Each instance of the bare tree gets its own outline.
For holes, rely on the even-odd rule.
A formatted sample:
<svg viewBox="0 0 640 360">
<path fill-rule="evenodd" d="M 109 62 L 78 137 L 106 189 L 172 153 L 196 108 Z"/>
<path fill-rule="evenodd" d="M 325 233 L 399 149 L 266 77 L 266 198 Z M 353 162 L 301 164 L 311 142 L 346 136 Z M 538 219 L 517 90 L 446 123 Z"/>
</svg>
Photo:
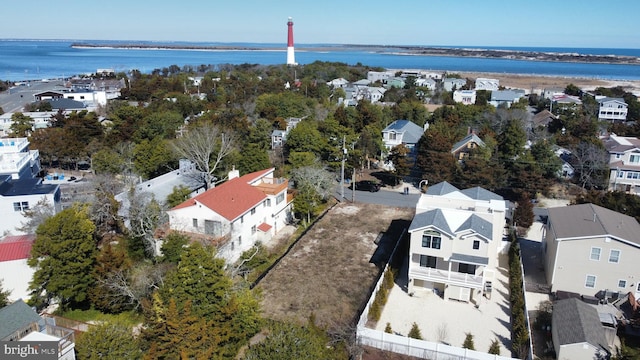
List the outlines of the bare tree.
<svg viewBox="0 0 640 360">
<path fill-rule="evenodd" d="M 608 155 L 605 149 L 593 143 L 587 142 L 581 142 L 572 150 L 573 160 L 572 164 L 578 174 L 580 185 L 584 188 L 602 187 L 606 184 L 608 169 Z"/>
<path fill-rule="evenodd" d="M 196 166 L 192 176 L 200 181 L 208 189 L 214 186 L 216 178 L 214 174 L 223 159 L 233 150 L 235 142 L 231 134 L 222 132 L 219 128 L 213 125 L 204 125 L 190 129 L 183 137 L 176 140 L 174 144 L 175 150 L 179 156 L 189 160 Z"/>
<path fill-rule="evenodd" d="M 133 238 L 139 239 L 144 243 L 145 253 L 150 256 L 155 256 L 157 253 L 157 241 L 155 237 L 155 232 L 159 225 L 166 223 L 167 217 L 165 210 L 162 206 L 153 196 L 148 193 L 139 193 L 132 189 L 129 194 L 129 206 L 126 222 Z"/>
<path fill-rule="evenodd" d="M 149 297 L 152 292 L 160 288 L 163 284 L 164 278 L 166 274 L 173 266 L 167 263 L 161 264 L 146 264 L 130 269 L 119 269 L 111 273 L 104 278 L 98 280 L 99 285 L 107 290 L 104 294 L 107 298 L 109 305 L 126 305 L 135 309 L 139 308 L 143 299 Z"/>
<path fill-rule="evenodd" d="M 295 169 L 292 170 L 292 177 L 298 189 L 307 188 L 307 187 L 313 189 L 324 201 L 333 194 L 335 183 L 333 175 L 328 171 L 318 165 L 316 166 L 307 166 Z"/>
<path fill-rule="evenodd" d="M 54 208 L 44 196 L 43 198 L 36 203 L 35 206 L 31 207 L 30 209 L 23 212 L 23 216 L 27 219 L 26 222 L 21 222 L 20 226 L 16 227 L 16 230 L 29 234 L 33 234 L 36 230 L 40 224 L 41 224 L 48 218 L 54 215 Z"/>
<path fill-rule="evenodd" d="M 121 228 L 121 219 L 118 213 L 120 205 L 114 196 L 122 190 L 122 185 L 114 177 L 101 175 L 95 177 L 94 182 L 96 191 L 95 192 L 93 201 L 91 205 L 90 212 L 91 218 L 97 226 L 100 235 L 113 231 L 119 231 Z"/>
</svg>

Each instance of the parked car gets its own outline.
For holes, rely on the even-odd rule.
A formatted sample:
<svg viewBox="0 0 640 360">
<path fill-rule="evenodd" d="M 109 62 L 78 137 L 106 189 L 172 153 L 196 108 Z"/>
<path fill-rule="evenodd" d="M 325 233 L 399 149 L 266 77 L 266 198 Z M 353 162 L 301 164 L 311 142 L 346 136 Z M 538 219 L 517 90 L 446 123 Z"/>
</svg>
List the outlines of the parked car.
<svg viewBox="0 0 640 360">
<path fill-rule="evenodd" d="M 355 184 L 355 190 L 374 192 L 376 192 L 380 190 L 380 184 L 374 181 L 366 180 L 362 180 L 364 181 L 359 181 L 352 184 L 351 189 Z"/>
</svg>

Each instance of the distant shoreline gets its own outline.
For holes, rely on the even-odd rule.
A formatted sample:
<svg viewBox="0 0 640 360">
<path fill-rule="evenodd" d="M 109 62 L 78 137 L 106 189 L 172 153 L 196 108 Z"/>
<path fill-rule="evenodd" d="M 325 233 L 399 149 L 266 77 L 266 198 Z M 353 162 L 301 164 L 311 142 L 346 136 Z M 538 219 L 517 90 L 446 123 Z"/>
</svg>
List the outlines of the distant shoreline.
<svg viewBox="0 0 640 360">
<path fill-rule="evenodd" d="M 640 58 L 632 56 L 614 55 L 584 54 L 563 52 L 533 51 L 463 48 L 426 47 L 418 46 L 393 46 L 349 44 L 323 47 L 297 47 L 297 51 L 360 51 L 367 50 L 372 52 L 419 56 L 467 57 L 495 59 L 560 62 L 640 65 Z M 133 43 L 122 44 L 71 43 L 70 47 L 81 49 L 119 49 L 142 50 L 172 50 L 207 51 L 286 51 L 286 48 L 268 47 L 234 46 L 215 45 L 215 46 L 198 45 L 142 44 Z"/>
</svg>

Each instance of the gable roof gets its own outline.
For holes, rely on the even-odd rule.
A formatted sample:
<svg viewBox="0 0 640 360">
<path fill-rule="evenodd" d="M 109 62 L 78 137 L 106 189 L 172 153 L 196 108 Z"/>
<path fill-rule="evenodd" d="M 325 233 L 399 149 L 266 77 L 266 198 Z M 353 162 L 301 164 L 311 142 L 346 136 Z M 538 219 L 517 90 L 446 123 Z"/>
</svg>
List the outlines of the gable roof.
<svg viewBox="0 0 640 360">
<path fill-rule="evenodd" d="M 472 214 L 457 230 L 456 228 L 456 233 L 465 231 L 470 230 L 485 238 L 488 242 L 492 240 L 492 235 L 493 227 L 491 223 L 475 214 Z"/>
<path fill-rule="evenodd" d="M 465 145 L 470 142 L 475 142 L 477 145 L 485 147 L 485 144 L 476 134 L 472 132 L 459 141 L 454 144 L 451 151 L 453 153 L 461 148 Z"/>
<path fill-rule="evenodd" d="M 537 114 L 533 116 L 532 121 L 536 126 L 545 126 L 547 125 L 556 118 L 555 115 L 548 110 L 544 109 Z"/>
<path fill-rule="evenodd" d="M 267 196 L 259 189 L 250 184 L 260 179 L 269 173 L 273 172 L 275 168 L 270 168 L 241 176 L 241 177 L 232 179 L 180 204 L 170 210 L 175 210 L 197 205 L 199 203 L 203 205 L 222 216 L 229 221 L 233 221 L 267 198 Z"/>
<path fill-rule="evenodd" d="M 38 314 L 21 299 L 19 299 L 13 303 L 4 307 L 5 308 L 0 309 L 0 341 L 10 336 L 16 331 L 24 328 L 34 322 L 38 322 L 42 319 Z"/>
<path fill-rule="evenodd" d="M 458 191 L 460 190 L 446 181 L 444 181 L 429 187 L 425 193 L 425 194 L 430 195 L 437 195 L 439 196 Z"/>
<path fill-rule="evenodd" d="M 455 234 L 468 231 L 475 233 L 488 241 L 492 241 L 493 229 L 493 224 L 475 214 L 465 211 L 450 211 L 446 213 L 441 209 L 435 209 L 416 214 L 410 225 L 408 232 L 412 232 L 423 229 L 428 227 L 432 227 L 451 237 L 455 237 Z M 451 226 L 462 219 L 463 221 L 453 232 Z"/>
<path fill-rule="evenodd" d="M 491 96 L 491 101 L 514 101 L 524 96 L 524 92 L 523 91 L 511 90 L 499 90 L 497 91 L 492 91 Z"/>
<path fill-rule="evenodd" d="M 81 102 L 66 98 L 60 98 L 58 99 L 48 99 L 43 101 L 50 103 L 53 110 L 64 109 L 64 110 L 71 109 L 82 109 L 86 108 L 85 104 Z"/>
<path fill-rule="evenodd" d="M 598 103 L 601 105 L 603 105 L 605 103 L 612 102 L 616 102 L 624 105 L 627 106 L 627 104 L 623 98 L 617 98 L 605 97 L 603 98 L 597 99 Z"/>
<path fill-rule="evenodd" d="M 432 226 L 445 233 L 452 237 L 454 233 L 450 228 L 445 216 L 441 209 L 435 209 L 433 210 L 416 214 L 414 218 L 411 223 L 408 231 L 411 232 L 428 226 Z"/>
<path fill-rule="evenodd" d="M 390 132 L 403 133 L 403 137 L 402 139 L 403 143 L 416 144 L 422 136 L 424 132 L 423 128 L 412 122 L 408 120 L 396 120 L 387 126 L 382 132 Z"/>
<path fill-rule="evenodd" d="M 596 309 L 576 298 L 570 298 L 554 302 L 552 316 L 552 324 L 557 330 L 559 345 L 563 345 L 581 343 L 588 343 L 596 347 L 607 349 L 608 346 L 600 320 Z"/>
<path fill-rule="evenodd" d="M 640 225 L 633 217 L 619 213 L 591 203 L 561 207 L 548 208 L 548 221 L 553 225 L 553 229 L 556 239 L 561 240 L 587 238 L 598 236 L 610 236 L 627 243 L 633 246 L 640 247 Z"/>
<path fill-rule="evenodd" d="M 610 135 L 602 140 L 606 150 L 611 153 L 623 153 L 635 149 L 640 149 L 640 139 L 633 137 L 628 137 L 618 136 L 614 134 L 610 134 Z"/>
<path fill-rule="evenodd" d="M 32 246 L 35 239 L 35 235 L 19 235 L 15 236 L 8 236 L 3 239 L 0 243 L 0 262 L 10 261 L 17 260 L 25 259 L 29 258 Z"/>
<path fill-rule="evenodd" d="M 502 196 L 485 189 L 481 187 L 474 187 L 470 188 L 460 191 L 464 194 L 475 200 L 482 200 L 486 201 L 493 200 L 505 200 Z"/>
</svg>

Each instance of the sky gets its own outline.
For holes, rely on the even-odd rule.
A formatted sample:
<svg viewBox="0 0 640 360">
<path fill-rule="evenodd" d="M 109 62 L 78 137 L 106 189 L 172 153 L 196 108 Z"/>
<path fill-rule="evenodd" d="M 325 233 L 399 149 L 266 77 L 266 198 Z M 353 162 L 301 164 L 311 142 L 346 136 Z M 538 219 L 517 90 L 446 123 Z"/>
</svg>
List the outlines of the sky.
<svg viewBox="0 0 640 360">
<path fill-rule="evenodd" d="M 95 1 L 64 0 L 55 2 L 40 0 L 23 1 L 3 1 L 0 38 L 11 39 L 135 40 L 168 41 L 269 43 L 286 43 L 286 24 L 288 16 L 294 20 L 294 41 L 299 44 L 364 44 L 387 45 L 589 47 L 610 48 L 640 48 L 640 30 L 638 23 L 640 0 L 535 0 L 385 0 L 229 0 L 225 1 L 213 0 L 117 0 Z"/>
</svg>

